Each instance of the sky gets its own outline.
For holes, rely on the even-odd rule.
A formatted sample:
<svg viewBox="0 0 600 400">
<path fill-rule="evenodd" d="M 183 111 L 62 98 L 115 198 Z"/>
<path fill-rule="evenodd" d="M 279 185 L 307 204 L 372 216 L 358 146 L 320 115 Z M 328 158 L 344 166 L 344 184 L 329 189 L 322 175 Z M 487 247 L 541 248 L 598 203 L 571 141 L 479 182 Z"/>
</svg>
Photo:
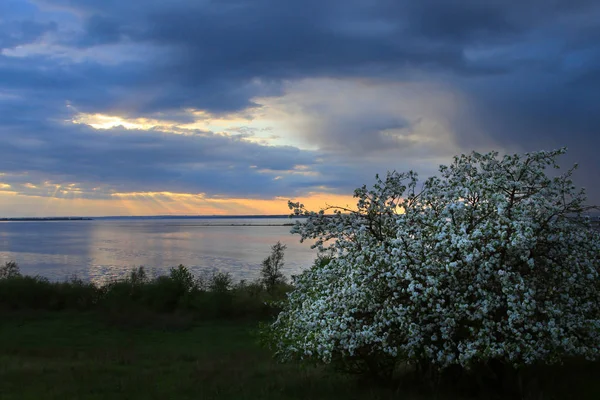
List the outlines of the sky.
<svg viewBox="0 0 600 400">
<path fill-rule="evenodd" d="M 586 187 L 591 204 L 600 204 L 600 23 L 600 3 L 596 0 L 460 0 L 169 0 L 0 0 L 0 217 L 199 214 L 286 214 L 288 199 L 299 200 L 315 211 L 327 204 L 352 205 L 352 191 L 389 170 L 416 170 L 422 178 L 435 174 L 439 165 L 449 163 L 454 155 L 473 151 L 513 153 L 569 147 L 560 163 L 566 168 L 577 162 L 576 185 Z"/>
</svg>

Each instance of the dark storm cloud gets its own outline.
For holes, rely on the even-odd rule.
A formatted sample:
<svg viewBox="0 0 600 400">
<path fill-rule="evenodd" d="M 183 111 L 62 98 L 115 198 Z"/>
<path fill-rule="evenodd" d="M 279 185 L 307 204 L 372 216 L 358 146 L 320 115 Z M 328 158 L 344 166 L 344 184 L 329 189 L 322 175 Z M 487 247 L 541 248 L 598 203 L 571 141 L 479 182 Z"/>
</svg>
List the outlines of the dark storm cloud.
<svg viewBox="0 0 600 400">
<path fill-rule="evenodd" d="M 330 1 L 284 2 L 272 0 L 196 2 L 192 1 L 160 2 L 133 1 L 123 2 L 45 0 L 45 4 L 68 6 L 84 15 L 83 32 L 78 36 L 65 38 L 67 44 L 86 46 L 131 42 L 160 47 L 166 51 L 164 59 L 152 63 L 153 81 L 131 82 L 128 89 L 142 92 L 150 87 L 162 89 L 142 105 L 127 105 L 132 112 L 145 113 L 167 108 L 194 107 L 215 111 L 240 109 L 252 105 L 251 97 L 278 94 L 280 80 L 316 76 L 369 76 L 374 68 L 385 74 L 398 75 L 406 67 L 448 70 L 463 74 L 484 74 L 502 72 L 494 66 L 471 65 L 463 56 L 463 43 L 449 43 L 429 35 L 430 25 L 412 26 L 415 18 L 429 19 L 421 7 L 403 6 L 388 6 L 387 1 Z M 450 33 L 465 25 L 465 18 L 476 21 L 484 12 L 470 12 L 467 16 L 449 21 L 446 27 Z M 438 5 L 432 4 L 431 9 L 435 10 Z"/>
<path fill-rule="evenodd" d="M 553 74 L 540 74 L 536 77 L 524 74 L 508 77 L 477 86 L 465 83 L 465 87 L 479 100 L 472 112 L 480 122 L 478 126 L 485 128 L 489 136 L 502 146 L 511 147 L 521 151 L 531 151 L 541 149 L 550 149 L 567 146 L 570 150 L 563 160 L 563 165 L 567 167 L 578 162 L 581 167 L 577 174 L 577 183 L 585 187 L 590 197 L 595 203 L 600 204 L 600 188 L 597 183 L 600 172 L 600 158 L 597 153 L 600 146 L 600 82 L 595 73 L 585 72 L 581 73 L 564 74 L 562 79 Z M 469 147 L 469 135 L 465 134 L 461 137 L 463 147 Z M 595 67 L 600 69 L 600 57 Z M 595 65 L 591 62 L 588 67 Z"/>
<path fill-rule="evenodd" d="M 93 15 L 85 21 L 84 27 L 86 34 L 79 44 L 83 46 L 92 46 L 96 45 L 118 43 L 125 37 L 126 31 L 121 30 L 121 25 L 119 19 L 98 15 Z"/>
<path fill-rule="evenodd" d="M 2 22 L 0 19 L 0 50 L 13 48 L 17 46 L 31 43 L 37 41 L 43 34 L 57 29 L 56 23 L 41 23 L 34 21 L 14 21 Z"/>
<path fill-rule="evenodd" d="M 314 160 L 314 154 L 288 147 L 268 147 L 215 135 L 177 136 L 155 132 L 125 132 L 119 129 L 97 132 L 83 126 L 64 125 L 61 121 L 69 118 L 65 105 L 68 101 L 76 110 L 134 116 L 177 116 L 185 121 L 181 108 L 203 109 L 215 113 L 238 111 L 254 106 L 254 97 L 282 95 L 285 82 L 310 78 L 367 78 L 393 82 L 427 78 L 448 83 L 469 97 L 471 106 L 454 125 L 457 141 L 464 150 L 474 147 L 475 130 L 484 130 L 499 146 L 510 149 L 531 150 L 567 145 L 572 149 L 569 160 L 582 160 L 582 183 L 591 188 L 600 169 L 595 152 L 599 144 L 600 86 L 600 3 L 593 1 L 534 0 L 530 1 L 365 0 L 297 1 L 263 0 L 176 1 L 151 0 L 11 0 L 0 4 L 0 27 L 0 52 L 52 36 L 53 44 L 68 49 L 66 56 L 0 54 L 0 171 L 24 172 L 28 170 L 42 177 L 55 177 L 134 190 L 205 191 L 215 194 L 280 195 L 294 187 L 311 187 L 321 184 L 347 191 L 358 173 L 371 168 L 355 169 L 352 164 L 360 161 L 360 150 L 370 154 L 390 146 L 384 130 L 411 129 L 406 117 L 378 114 L 322 124 L 323 130 L 305 135 L 324 151 L 334 152 L 337 144 L 354 149 L 351 160 L 324 157 L 320 164 Z M 322 172 L 319 179 L 300 176 L 273 181 L 273 175 L 257 172 L 259 168 L 283 171 L 297 164 L 308 164 Z M 114 46 L 114 55 L 100 61 L 96 51 Z M 85 51 L 89 58 L 78 60 L 68 58 Z M 135 57 L 119 46 L 140 49 Z M 395 141 L 394 146 L 408 147 L 410 143 Z M 600 190 L 593 189 L 595 198 L 600 200 Z"/>
</svg>

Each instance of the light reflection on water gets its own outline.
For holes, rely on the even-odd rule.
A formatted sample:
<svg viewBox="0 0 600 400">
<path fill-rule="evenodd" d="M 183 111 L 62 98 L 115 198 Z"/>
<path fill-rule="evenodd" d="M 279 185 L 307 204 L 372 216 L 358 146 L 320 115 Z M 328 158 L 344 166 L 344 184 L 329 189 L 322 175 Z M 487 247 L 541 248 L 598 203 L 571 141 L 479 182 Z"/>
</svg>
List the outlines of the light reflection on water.
<svg viewBox="0 0 600 400">
<path fill-rule="evenodd" d="M 308 243 L 300 244 L 298 236 L 289 234 L 290 226 L 281 226 L 290 221 L 286 219 L 261 219 L 253 220 L 213 219 L 209 220 L 185 219 L 105 220 L 81 221 L 25 222 L 0 222 L 0 263 L 13 260 L 18 262 L 23 273 L 34 275 L 38 274 L 53 280 L 62 280 L 73 275 L 98 283 L 126 275 L 131 269 L 142 265 L 157 274 L 166 272 L 170 267 L 184 264 L 196 273 L 214 269 L 230 272 L 235 279 L 254 279 L 258 277 L 262 260 L 269 255 L 271 246 L 279 240 L 287 246 L 284 271 L 287 275 L 296 274 L 311 265 L 316 255 Z M 254 224 L 278 226 L 243 226 L 230 224 Z"/>
</svg>

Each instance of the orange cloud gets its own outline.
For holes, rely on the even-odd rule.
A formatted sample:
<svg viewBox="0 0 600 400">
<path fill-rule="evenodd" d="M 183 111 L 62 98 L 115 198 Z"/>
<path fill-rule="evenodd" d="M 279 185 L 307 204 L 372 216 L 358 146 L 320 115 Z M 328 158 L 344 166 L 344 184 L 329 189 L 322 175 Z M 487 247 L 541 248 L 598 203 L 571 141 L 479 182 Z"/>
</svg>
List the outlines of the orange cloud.
<svg viewBox="0 0 600 400">
<path fill-rule="evenodd" d="M 328 205 L 348 206 L 352 207 L 356 202 L 350 195 L 337 195 L 325 193 L 311 193 L 304 197 L 296 199 L 290 199 L 283 197 L 271 199 L 219 198 L 209 198 L 202 194 L 173 193 L 169 192 L 149 192 L 115 193 L 109 199 L 96 199 L 69 197 L 30 196 L 7 191 L 0 191 L 0 216 L 94 216 L 113 215 L 117 216 L 138 215 L 279 215 L 291 213 L 286 204 L 288 200 L 300 201 L 310 210 L 316 211 Z"/>
</svg>

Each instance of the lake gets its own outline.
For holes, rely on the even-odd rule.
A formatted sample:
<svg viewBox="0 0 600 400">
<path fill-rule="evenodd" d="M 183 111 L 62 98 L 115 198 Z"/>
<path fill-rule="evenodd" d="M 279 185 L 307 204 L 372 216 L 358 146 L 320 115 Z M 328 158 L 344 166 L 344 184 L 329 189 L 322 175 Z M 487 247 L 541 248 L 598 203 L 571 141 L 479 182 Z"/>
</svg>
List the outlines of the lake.
<svg viewBox="0 0 600 400">
<path fill-rule="evenodd" d="M 250 280 L 259 276 L 262 261 L 270 254 L 270 247 L 278 241 L 286 244 L 284 274 L 297 274 L 311 265 L 316 256 L 316 250 L 312 250 L 309 243 L 299 243 L 300 236 L 290 234 L 290 220 L 285 218 L 124 218 L 101 219 L 73 221 L 48 221 L 0 222 L 0 263 L 13 260 L 19 264 L 22 273 L 30 275 L 40 275 L 53 280 L 62 280 L 73 275 L 100 284 L 125 275 L 134 267 L 143 266 L 156 273 L 165 273 L 171 267 L 183 264 L 196 273 L 214 269 L 231 273 L 235 281 L 243 279 Z"/>
</svg>

